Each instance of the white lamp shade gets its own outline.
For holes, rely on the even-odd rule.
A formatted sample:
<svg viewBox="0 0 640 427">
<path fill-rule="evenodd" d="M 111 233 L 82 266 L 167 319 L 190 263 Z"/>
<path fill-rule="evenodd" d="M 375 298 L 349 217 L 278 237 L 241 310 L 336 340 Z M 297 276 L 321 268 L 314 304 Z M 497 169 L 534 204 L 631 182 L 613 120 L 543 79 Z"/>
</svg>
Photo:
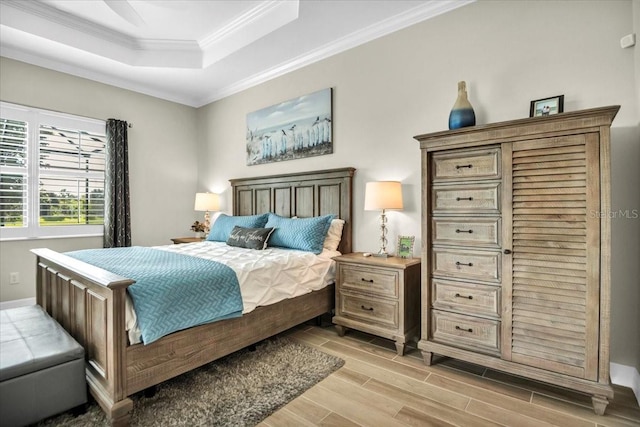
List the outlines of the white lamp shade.
<svg viewBox="0 0 640 427">
<path fill-rule="evenodd" d="M 376 182 L 367 182 L 365 190 L 365 203 L 364 210 L 370 210 L 395 209 L 403 209 L 402 187 L 400 181 L 380 181 Z"/>
<path fill-rule="evenodd" d="M 220 208 L 219 198 L 218 194 L 212 193 L 196 193 L 195 204 L 194 211 L 218 211 Z"/>
</svg>

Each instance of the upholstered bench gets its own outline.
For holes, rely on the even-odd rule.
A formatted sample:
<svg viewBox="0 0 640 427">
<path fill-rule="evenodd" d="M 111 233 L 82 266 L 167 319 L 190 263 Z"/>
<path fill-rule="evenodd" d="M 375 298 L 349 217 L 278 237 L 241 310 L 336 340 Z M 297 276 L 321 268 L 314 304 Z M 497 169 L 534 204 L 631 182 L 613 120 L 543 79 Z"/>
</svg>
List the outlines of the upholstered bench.
<svg viewBox="0 0 640 427">
<path fill-rule="evenodd" d="M 82 405 L 87 402 L 84 350 L 63 328 L 38 305 L 0 310 L 0 423 L 4 426 L 20 426 L 30 424 L 50 416 Z"/>
</svg>

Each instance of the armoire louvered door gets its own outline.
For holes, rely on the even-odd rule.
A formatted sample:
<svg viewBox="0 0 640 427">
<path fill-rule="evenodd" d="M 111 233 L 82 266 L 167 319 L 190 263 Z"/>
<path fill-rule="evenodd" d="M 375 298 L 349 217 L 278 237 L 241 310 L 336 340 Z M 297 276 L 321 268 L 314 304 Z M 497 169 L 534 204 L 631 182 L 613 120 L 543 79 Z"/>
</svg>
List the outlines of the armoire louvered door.
<svg viewBox="0 0 640 427">
<path fill-rule="evenodd" d="M 504 359 L 585 379 L 598 380 L 598 343 L 599 331 L 597 327 L 599 312 L 599 262 L 600 256 L 599 237 L 599 157 L 598 134 L 586 134 L 513 142 L 504 152 L 502 161 L 510 161 L 510 175 L 506 179 L 505 191 L 511 186 L 511 198 L 505 200 L 504 211 L 511 213 L 511 225 L 506 220 L 504 237 L 511 240 L 512 257 L 504 257 L 503 271 L 511 273 L 511 280 L 506 280 L 502 286 L 512 286 L 504 291 L 512 297 L 503 299 L 504 313 L 511 313 L 504 330 Z"/>
</svg>

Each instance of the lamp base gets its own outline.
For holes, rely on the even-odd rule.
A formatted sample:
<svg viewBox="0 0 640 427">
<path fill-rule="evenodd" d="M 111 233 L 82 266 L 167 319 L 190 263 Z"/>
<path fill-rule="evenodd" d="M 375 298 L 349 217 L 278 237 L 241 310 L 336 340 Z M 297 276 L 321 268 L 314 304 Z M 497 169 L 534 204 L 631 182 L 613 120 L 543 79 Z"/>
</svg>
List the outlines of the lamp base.
<svg viewBox="0 0 640 427">
<path fill-rule="evenodd" d="M 372 253 L 372 254 L 373 257 L 386 258 L 394 256 L 385 252 L 379 252 L 377 253 Z"/>
</svg>

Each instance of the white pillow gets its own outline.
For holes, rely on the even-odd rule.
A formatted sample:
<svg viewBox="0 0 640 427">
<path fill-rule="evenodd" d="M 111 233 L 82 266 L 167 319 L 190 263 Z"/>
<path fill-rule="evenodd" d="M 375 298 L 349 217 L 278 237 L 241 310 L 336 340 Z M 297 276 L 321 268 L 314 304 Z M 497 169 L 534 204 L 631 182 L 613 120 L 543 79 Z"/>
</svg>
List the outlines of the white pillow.
<svg viewBox="0 0 640 427">
<path fill-rule="evenodd" d="M 210 228 L 212 228 L 215 222 L 222 213 L 221 211 L 215 211 L 217 212 L 210 213 Z"/>
<path fill-rule="evenodd" d="M 345 221 L 341 219 L 332 219 L 328 232 L 323 244 L 324 248 L 331 251 L 336 251 L 340 243 L 343 229 Z"/>
</svg>

